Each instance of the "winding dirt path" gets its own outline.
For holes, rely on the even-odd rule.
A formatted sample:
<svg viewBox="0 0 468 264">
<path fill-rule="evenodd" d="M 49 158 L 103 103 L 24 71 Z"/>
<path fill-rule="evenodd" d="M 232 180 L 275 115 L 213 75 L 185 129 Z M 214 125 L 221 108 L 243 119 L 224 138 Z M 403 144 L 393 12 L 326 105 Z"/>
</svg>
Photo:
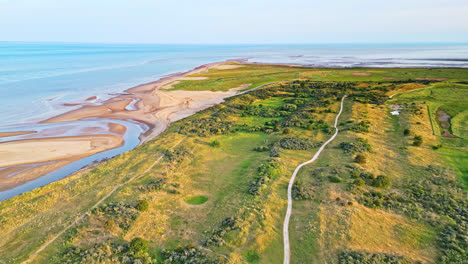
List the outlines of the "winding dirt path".
<svg viewBox="0 0 468 264">
<path fill-rule="evenodd" d="M 344 99 L 346 98 L 346 94 L 342 99 L 339 113 L 336 117 L 334 125 L 335 132 L 331 138 L 322 145 L 313 157 L 313 158 L 303 163 L 296 167 L 289 182 L 287 195 L 288 199 L 288 204 L 285 218 L 283 226 L 284 255 L 284 259 L 283 264 L 290 264 L 290 253 L 289 230 L 289 223 L 292 210 L 292 189 L 295 178 L 300 169 L 305 166 L 315 161 L 319 156 L 324 149 L 337 135 L 339 131 L 337 127 L 338 120 L 342 112 L 343 108 Z"/>
<path fill-rule="evenodd" d="M 68 230 L 91 213 L 93 209 L 97 207 L 109 197 L 118 189 L 123 186 L 126 185 L 136 179 L 150 171 L 166 154 L 162 154 L 159 158 L 152 163 L 151 166 L 146 169 L 143 173 L 137 174 L 125 182 L 117 185 L 108 193 L 97 202 L 89 209 L 77 218 L 70 224 L 63 229 L 56 235 L 43 244 L 42 246 L 31 255 L 30 255 L 28 259 L 21 263 L 30 263 L 36 256 Z M 171 147 L 172 150 L 174 148 L 186 139 L 186 137 L 184 137 Z"/>
</svg>

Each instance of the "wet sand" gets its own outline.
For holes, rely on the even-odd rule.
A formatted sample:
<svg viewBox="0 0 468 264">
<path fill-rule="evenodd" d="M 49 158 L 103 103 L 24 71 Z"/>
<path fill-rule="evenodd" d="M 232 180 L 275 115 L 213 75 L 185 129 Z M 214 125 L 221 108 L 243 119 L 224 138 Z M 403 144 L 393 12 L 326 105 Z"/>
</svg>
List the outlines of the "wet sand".
<svg viewBox="0 0 468 264">
<path fill-rule="evenodd" d="M 132 120 L 143 124 L 150 128 L 146 133 L 139 135 L 141 144 L 162 133 L 173 122 L 191 115 L 199 111 L 220 103 L 227 97 L 235 95 L 246 86 L 237 87 L 225 92 L 199 91 L 169 91 L 165 89 L 184 79 L 201 80 L 206 78 L 195 77 L 186 77 L 187 75 L 204 72 L 213 67 L 220 69 L 229 69 L 233 67 L 227 65 L 223 66 L 224 62 L 219 62 L 200 66 L 191 71 L 172 75 L 154 82 L 137 86 L 126 90 L 124 94 L 114 97 L 99 104 L 89 104 L 98 97 L 91 97 L 81 104 L 69 104 L 75 107 L 79 105 L 82 107 L 39 122 L 43 124 L 52 123 L 58 123 L 88 119 Z M 71 128 L 64 126 L 47 131 L 47 138 L 24 139 L 0 143 L 0 191 L 15 187 L 75 161 L 99 152 L 115 148 L 123 144 L 122 136 L 128 128 L 116 123 L 110 123 L 107 130 L 102 128 L 83 127 L 80 131 L 80 135 L 68 136 L 61 136 Z M 32 133 L 32 131 L 0 133 L 0 137 L 7 137 Z M 131 103 L 133 109 L 128 109 Z"/>
</svg>

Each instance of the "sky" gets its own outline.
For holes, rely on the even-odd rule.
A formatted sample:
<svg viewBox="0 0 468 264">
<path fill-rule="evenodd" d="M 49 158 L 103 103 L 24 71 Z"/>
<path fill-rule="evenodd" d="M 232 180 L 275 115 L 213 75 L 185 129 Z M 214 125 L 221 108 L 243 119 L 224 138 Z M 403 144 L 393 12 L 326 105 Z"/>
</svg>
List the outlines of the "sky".
<svg viewBox="0 0 468 264">
<path fill-rule="evenodd" d="M 80 42 L 117 43 L 195 43 L 205 44 L 248 43 L 346 43 L 443 42 L 468 42 L 468 0 L 321 0 L 144 0 L 0 0 L 0 41 Z"/>
</svg>

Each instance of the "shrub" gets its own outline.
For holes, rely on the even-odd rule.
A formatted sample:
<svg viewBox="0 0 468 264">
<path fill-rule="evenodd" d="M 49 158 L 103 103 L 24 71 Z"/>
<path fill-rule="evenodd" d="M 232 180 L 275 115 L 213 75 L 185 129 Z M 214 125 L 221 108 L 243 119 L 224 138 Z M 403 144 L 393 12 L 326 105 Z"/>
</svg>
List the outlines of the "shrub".
<svg viewBox="0 0 468 264">
<path fill-rule="evenodd" d="M 403 132 L 404 136 L 408 136 L 410 134 L 410 130 L 409 129 L 405 129 Z"/>
<path fill-rule="evenodd" d="M 442 144 L 437 144 L 439 145 L 432 146 L 433 151 L 434 150 L 439 150 L 437 149 L 442 148 Z"/>
<path fill-rule="evenodd" d="M 418 135 L 417 135 L 414 137 L 413 146 L 421 146 L 423 142 L 422 136 Z"/>
<path fill-rule="evenodd" d="M 287 128 L 285 128 L 282 133 L 285 135 L 287 135 L 291 133 L 291 129 Z"/>
<path fill-rule="evenodd" d="M 354 159 L 355 162 L 361 164 L 365 164 L 367 160 L 365 156 L 361 154 L 357 154 Z"/>
<path fill-rule="evenodd" d="M 129 250 L 138 256 L 148 252 L 148 249 L 149 241 L 147 241 L 139 237 L 137 237 L 131 240 L 130 245 Z"/>
<path fill-rule="evenodd" d="M 357 187 L 363 187 L 365 185 L 365 181 L 361 178 L 358 178 L 353 181 L 353 185 Z"/>
<path fill-rule="evenodd" d="M 311 187 L 312 186 L 304 185 L 302 181 L 298 180 L 294 182 L 292 189 L 292 195 L 293 199 L 298 200 L 302 200 L 311 199 L 313 191 Z"/>
<path fill-rule="evenodd" d="M 149 182 L 149 183 L 143 186 L 139 187 L 139 190 L 148 192 L 155 191 L 159 191 L 166 187 L 168 179 L 167 178 L 163 178 L 157 177 Z"/>
<path fill-rule="evenodd" d="M 281 165 L 277 162 L 273 160 L 270 161 L 262 164 L 258 167 L 257 171 L 257 175 L 255 179 L 251 182 L 248 191 L 249 194 L 256 195 L 260 194 L 261 189 L 265 187 L 271 180 L 281 174 L 282 170 Z"/>
<path fill-rule="evenodd" d="M 390 186 L 391 184 L 391 178 L 385 175 L 379 175 L 374 179 L 372 184 L 374 187 L 381 188 L 386 188 Z"/>
<path fill-rule="evenodd" d="M 266 146 L 258 146 L 254 148 L 254 151 L 261 152 L 265 152 L 270 150 L 270 148 Z"/>
<path fill-rule="evenodd" d="M 328 178 L 330 179 L 329 180 L 334 183 L 338 183 L 342 182 L 342 179 L 340 177 L 336 176 L 332 176 Z"/>
<path fill-rule="evenodd" d="M 343 149 L 345 153 L 360 153 L 368 151 L 370 151 L 371 147 L 367 140 L 365 139 L 359 139 L 357 143 L 353 143 L 345 142 L 340 143 L 339 147 Z"/>
<path fill-rule="evenodd" d="M 370 253 L 358 251 L 345 251 L 338 254 L 338 264 L 371 264 L 369 263 L 376 264 L 415 264 L 419 262 L 414 262 L 410 260 L 400 256 L 392 255 L 384 253 Z"/>
<path fill-rule="evenodd" d="M 217 140 L 215 140 L 211 142 L 210 145 L 210 146 L 215 147 L 220 147 L 220 142 Z"/>
<path fill-rule="evenodd" d="M 279 142 L 280 146 L 285 149 L 304 150 L 310 149 L 311 148 L 315 146 L 307 139 L 300 138 L 294 137 L 285 137 L 287 138 L 282 138 Z"/>
<path fill-rule="evenodd" d="M 270 157 L 280 157 L 281 153 L 281 148 L 279 146 L 275 145 L 270 149 Z"/>
<path fill-rule="evenodd" d="M 149 207 L 149 202 L 146 200 L 139 200 L 135 208 L 140 211 L 147 211 Z"/>
</svg>

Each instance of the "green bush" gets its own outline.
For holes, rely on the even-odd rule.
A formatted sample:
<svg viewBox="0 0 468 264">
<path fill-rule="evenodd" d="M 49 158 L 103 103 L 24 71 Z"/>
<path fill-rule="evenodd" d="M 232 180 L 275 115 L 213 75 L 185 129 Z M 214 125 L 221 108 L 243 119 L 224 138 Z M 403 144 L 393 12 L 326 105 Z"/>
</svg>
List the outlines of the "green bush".
<svg viewBox="0 0 468 264">
<path fill-rule="evenodd" d="M 291 129 L 287 128 L 285 128 L 282 133 L 285 135 L 287 135 L 291 133 Z"/>
<path fill-rule="evenodd" d="M 342 182 L 342 179 L 340 177 L 336 176 L 332 176 L 328 178 L 330 179 L 329 180 L 334 183 L 338 183 Z"/>
<path fill-rule="evenodd" d="M 210 146 L 215 147 L 220 147 L 221 144 L 220 143 L 218 140 L 215 140 L 211 142 L 210 145 Z"/>
<path fill-rule="evenodd" d="M 354 186 L 359 187 L 363 187 L 365 185 L 365 181 L 361 178 L 358 178 L 353 181 Z"/>
<path fill-rule="evenodd" d="M 131 240 L 129 250 L 135 254 L 133 255 L 139 256 L 143 255 L 148 252 L 148 249 L 149 241 L 147 241 L 139 237 L 137 237 Z"/>
<path fill-rule="evenodd" d="M 373 180 L 372 185 L 373 186 L 379 188 L 388 188 L 391 184 L 391 178 L 385 175 L 379 175 Z"/>
<path fill-rule="evenodd" d="M 135 207 L 137 210 L 142 211 L 147 211 L 149 208 L 149 202 L 146 200 L 140 200 Z"/>
<path fill-rule="evenodd" d="M 417 135 L 414 137 L 413 146 L 421 146 L 423 142 L 422 136 L 418 135 Z"/>
<path fill-rule="evenodd" d="M 405 129 L 403 132 L 404 136 L 406 136 L 410 135 L 410 130 L 409 129 Z"/>
</svg>

